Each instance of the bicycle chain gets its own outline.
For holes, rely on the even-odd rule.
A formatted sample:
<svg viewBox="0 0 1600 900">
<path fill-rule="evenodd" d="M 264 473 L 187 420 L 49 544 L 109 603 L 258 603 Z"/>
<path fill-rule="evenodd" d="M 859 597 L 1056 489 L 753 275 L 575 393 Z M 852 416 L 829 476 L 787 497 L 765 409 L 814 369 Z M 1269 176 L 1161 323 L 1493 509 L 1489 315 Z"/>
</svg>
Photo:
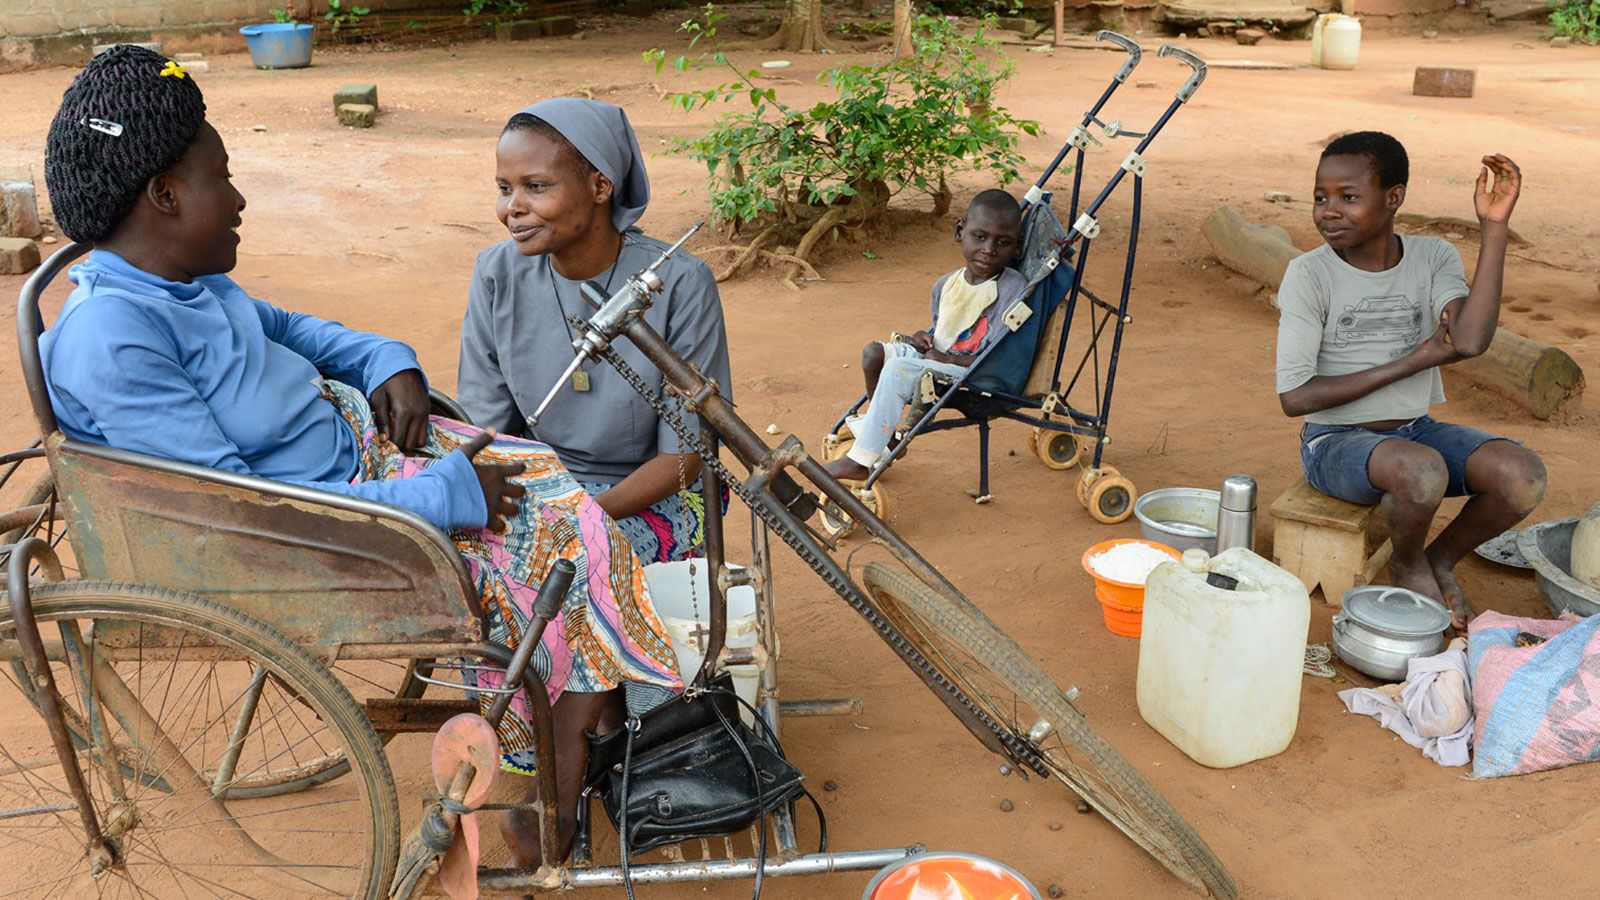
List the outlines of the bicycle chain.
<svg viewBox="0 0 1600 900">
<path fill-rule="evenodd" d="M 854 584 L 830 573 L 812 551 L 783 523 L 755 495 L 699 438 L 698 429 L 692 435 L 674 405 L 669 405 L 612 347 L 608 346 L 597 353 L 601 360 L 612 366 L 624 379 L 701 459 L 704 466 L 716 474 L 722 484 L 738 497 L 811 568 L 875 629 L 903 659 L 910 660 L 919 673 L 931 679 L 991 731 L 1010 752 L 1015 762 L 1027 765 L 1043 777 L 1050 778 L 1050 772 L 1037 750 L 998 723 L 939 671 L 865 598 Z M 589 323 L 576 316 L 570 316 L 574 327 L 587 328 Z"/>
</svg>

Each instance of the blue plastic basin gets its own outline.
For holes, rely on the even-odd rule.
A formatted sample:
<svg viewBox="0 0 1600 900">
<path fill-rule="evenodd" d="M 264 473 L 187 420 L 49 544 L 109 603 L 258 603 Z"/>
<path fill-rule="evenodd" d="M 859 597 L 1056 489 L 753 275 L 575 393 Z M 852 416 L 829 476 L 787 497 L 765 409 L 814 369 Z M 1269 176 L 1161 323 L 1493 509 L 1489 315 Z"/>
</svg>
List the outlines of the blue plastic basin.
<svg viewBox="0 0 1600 900">
<path fill-rule="evenodd" d="M 252 61 L 259 69 L 281 69 L 306 67 L 310 65 L 314 30 L 311 24 L 281 23 L 247 25 L 241 28 L 240 32 L 245 38 Z"/>
</svg>

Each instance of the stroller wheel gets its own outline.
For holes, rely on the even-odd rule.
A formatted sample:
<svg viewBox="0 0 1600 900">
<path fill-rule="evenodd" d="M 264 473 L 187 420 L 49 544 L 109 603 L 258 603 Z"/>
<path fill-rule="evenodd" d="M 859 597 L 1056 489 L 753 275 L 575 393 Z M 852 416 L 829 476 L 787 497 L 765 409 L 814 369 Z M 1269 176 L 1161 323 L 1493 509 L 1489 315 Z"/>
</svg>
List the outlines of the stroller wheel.
<svg viewBox="0 0 1600 900">
<path fill-rule="evenodd" d="M 1119 474 L 1102 475 L 1089 490 L 1088 507 L 1091 514 L 1098 521 L 1108 524 L 1115 524 L 1126 520 L 1132 513 L 1136 492 L 1131 481 Z"/>
<path fill-rule="evenodd" d="M 1120 472 L 1115 467 L 1107 465 L 1097 469 L 1084 468 L 1076 485 L 1076 497 L 1079 503 L 1086 508 L 1091 508 L 1090 501 L 1090 493 L 1094 485 L 1101 479 L 1108 476 L 1120 476 Z"/>
<path fill-rule="evenodd" d="M 821 457 L 823 462 L 830 462 L 844 457 L 854 442 L 854 437 L 845 425 L 839 432 L 824 436 L 821 449 Z"/>
<path fill-rule="evenodd" d="M 859 523 L 851 518 L 831 500 L 823 503 L 821 523 L 823 530 L 830 538 L 843 539 L 855 531 Z M 862 489 L 856 484 L 847 484 L 853 493 L 880 519 L 886 519 L 888 507 L 884 487 L 875 483 L 871 489 Z"/>
<path fill-rule="evenodd" d="M 1083 446 L 1076 434 L 1052 431 L 1039 427 L 1034 427 L 1029 434 L 1029 446 L 1031 451 L 1047 467 L 1053 470 L 1066 470 L 1076 465 L 1082 456 Z"/>
</svg>

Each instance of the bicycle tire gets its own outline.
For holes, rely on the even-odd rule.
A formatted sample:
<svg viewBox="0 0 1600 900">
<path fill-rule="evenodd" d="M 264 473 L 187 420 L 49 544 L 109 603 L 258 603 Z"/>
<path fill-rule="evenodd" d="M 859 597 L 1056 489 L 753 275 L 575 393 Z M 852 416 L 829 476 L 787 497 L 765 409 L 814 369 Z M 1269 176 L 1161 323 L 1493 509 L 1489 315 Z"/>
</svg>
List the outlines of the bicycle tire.
<svg viewBox="0 0 1600 900">
<path fill-rule="evenodd" d="M 348 812 L 365 830 L 347 829 L 366 838 L 367 846 L 351 855 L 349 868 L 361 867 L 351 896 L 379 900 L 386 895 L 399 854 L 399 810 L 391 771 L 375 732 L 348 691 L 323 664 L 267 624 L 201 596 L 158 588 L 101 582 L 70 582 L 36 585 L 31 592 L 38 622 L 122 620 L 197 635 L 196 648 L 216 646 L 246 656 L 285 685 L 296 702 L 315 707 L 316 719 L 341 741 L 344 758 L 357 775 L 356 796 Z M 131 816 L 109 807 L 101 812 L 102 827 L 112 817 L 120 814 L 136 823 L 122 834 L 129 860 L 133 860 L 133 837 L 152 814 L 139 812 L 137 791 L 132 802 L 123 800 L 114 805 L 135 809 Z M 238 827 L 280 832 L 292 830 L 272 827 L 274 811 L 226 812 Z M 79 830 L 66 836 L 85 878 L 90 878 L 82 851 L 83 834 Z M 125 770 L 137 752 L 126 748 L 130 737 L 117 742 L 120 766 Z M 0 607 L 0 634 L 15 632 L 8 604 Z M 331 820 L 320 810 L 315 828 L 293 829 L 322 835 Z M 146 852 L 146 859 L 159 862 L 175 872 L 185 872 L 160 853 Z M 151 829 L 151 835 L 204 826 L 204 822 Z M 332 868 L 333 863 L 308 863 L 296 856 L 295 866 Z M 177 752 L 187 757 L 195 743 L 185 733 L 186 745 Z M 88 754 L 80 755 L 80 768 L 95 767 Z M 207 874 L 226 867 L 203 861 Z M 12 819 L 0 818 L 0 833 L 11 827 Z M 201 876 L 186 872 L 197 883 L 216 884 Z M 217 803 L 236 803 L 224 790 Z M 128 662 L 124 653 L 106 664 Z M 37 779 L 25 776 L 37 795 Z M 242 818 L 256 819 L 250 826 L 238 825 Z M 179 815 L 195 813 L 193 806 Z M 67 667 L 54 663 L 59 673 Z"/>
<path fill-rule="evenodd" d="M 270 797 L 301 792 L 341 777 L 349 771 L 349 763 L 333 754 L 315 768 L 302 768 L 288 776 L 265 772 L 261 777 L 228 788 L 227 799 L 244 799 Z M 59 518 L 60 508 L 56 507 L 57 516 L 43 518 L 32 526 L 19 528 L 0 537 L 0 544 L 13 544 L 28 536 L 40 536 L 56 550 L 65 538 L 65 523 Z M 354 696 L 367 693 L 367 686 L 387 688 L 355 670 L 357 666 L 375 666 L 387 661 L 374 660 L 342 664 L 335 660 L 331 670 Z M 53 475 L 47 470 L 27 489 L 20 507 L 56 502 Z M 382 693 L 400 699 L 418 699 L 424 695 L 427 685 L 410 677 L 410 667 L 398 666 L 401 670 L 398 685 Z M 84 724 L 71 709 L 65 709 L 71 739 L 80 750 L 87 746 Z M 37 708 L 37 701 L 21 660 L 15 660 L 10 664 L 18 685 L 27 699 Z M 395 736 L 396 732 L 376 731 L 380 744 L 386 746 Z M 73 577 L 75 571 L 69 570 L 68 577 Z"/>
<path fill-rule="evenodd" d="M 1054 728 L 1041 740 L 1026 736 L 1029 723 L 1017 719 L 1018 706 L 994 702 L 984 691 L 967 691 L 995 721 L 1009 723 L 1015 734 L 1031 742 L 1050 772 L 1192 888 L 1214 898 L 1237 897 L 1237 887 L 1218 858 L 1172 806 L 1097 733 L 1044 669 L 970 602 L 933 591 L 905 570 L 874 560 L 865 567 L 862 580 L 874 604 L 933 665 L 949 669 L 953 650 L 982 666 Z M 945 677 L 960 687 L 972 681 L 968 673 L 945 671 Z M 1094 778 L 1067 753 L 1068 747 L 1093 766 Z"/>
</svg>

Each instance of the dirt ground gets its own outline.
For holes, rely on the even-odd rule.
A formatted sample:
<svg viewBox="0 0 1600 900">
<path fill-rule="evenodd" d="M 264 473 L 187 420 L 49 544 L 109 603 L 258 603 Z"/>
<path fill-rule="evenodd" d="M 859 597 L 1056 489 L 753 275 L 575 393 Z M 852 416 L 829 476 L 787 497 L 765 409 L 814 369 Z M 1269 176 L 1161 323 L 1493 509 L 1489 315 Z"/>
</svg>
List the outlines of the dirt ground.
<svg viewBox="0 0 1600 900">
<path fill-rule="evenodd" d="M 1213 486 L 1229 471 L 1255 474 L 1265 506 L 1299 476 L 1295 425 L 1278 411 L 1272 380 L 1276 317 L 1267 292 L 1211 261 L 1198 224 L 1219 203 L 1288 228 L 1305 249 L 1315 245 L 1307 201 L 1317 150 L 1331 133 L 1360 128 L 1388 129 L 1408 145 L 1413 167 L 1407 210 L 1469 218 L 1478 157 L 1502 151 L 1522 164 L 1526 187 L 1512 224 L 1533 244 L 1507 262 L 1503 325 L 1569 351 L 1590 373 L 1600 372 L 1599 231 L 1590 200 L 1600 193 L 1600 51 L 1551 48 L 1531 26 L 1468 36 L 1368 38 L 1357 71 L 1216 69 L 1152 147 L 1139 261 L 1107 457 L 1142 490 L 1174 485 Z M 1136 522 L 1100 526 L 1073 500 L 1074 473 L 1050 472 L 1029 456 L 1020 426 L 996 430 L 993 504 L 974 506 L 976 435 L 964 431 L 925 438 L 887 480 L 895 525 L 1068 686 L 1096 726 L 1199 829 L 1250 897 L 1569 896 L 1594 884 L 1592 854 L 1600 849 L 1600 766 L 1481 783 L 1437 766 L 1369 720 L 1346 715 L 1329 680 L 1306 678 L 1297 737 L 1284 754 L 1232 770 L 1209 770 L 1190 761 L 1140 720 L 1133 700 L 1138 643 L 1106 632 L 1079 557 L 1092 542 L 1137 534 Z M 259 297 L 413 343 L 435 385 L 453 386 L 458 332 L 473 255 L 503 236 L 493 216 L 492 142 L 507 115 L 540 98 L 582 90 L 625 107 L 649 151 L 704 124 L 663 103 L 639 51 L 675 42 L 673 15 L 610 21 L 583 40 L 319 54 L 307 71 L 257 72 L 242 53 L 216 57 L 200 80 L 248 204 L 237 279 Z M 925 845 L 988 854 L 1073 897 L 1179 896 L 1182 886 L 1102 820 L 1076 814 L 1064 789 L 1010 779 L 845 607 L 796 561 L 780 553 L 777 578 L 785 697 L 860 696 L 860 718 L 792 720 L 784 744 L 823 793 L 835 849 Z M 813 444 L 859 387 L 858 350 L 864 342 L 922 322 L 930 280 L 960 263 L 947 221 L 897 215 L 896 226 L 824 260 L 824 280 L 793 291 L 767 272 L 723 286 L 739 407 L 758 429 L 772 422 Z M 1582 408 L 1546 423 L 1450 378 L 1445 417 L 1517 437 L 1544 456 L 1551 478 L 1539 519 L 1573 515 L 1600 498 L 1593 462 L 1600 418 Z M 1019 70 L 1000 100 L 1048 129 L 1022 145 L 1033 170 L 1044 164 L 1120 61 L 1114 54 L 1081 50 L 1029 53 L 1009 48 Z M 44 132 L 71 71 L 56 68 L 0 77 L 0 165 L 30 164 L 41 181 Z M 671 239 L 706 213 L 702 168 L 690 160 L 661 154 L 649 160 L 656 198 L 642 225 Z M 1469 556 L 1460 577 L 1479 609 L 1545 615 L 1532 578 Z M 1160 112 L 1188 70 L 1150 54 L 1109 113 L 1136 129 Z M 348 81 L 376 81 L 384 111 L 372 131 L 341 129 L 328 106 L 333 89 Z M 1479 95 L 1465 101 L 1411 96 L 1416 64 L 1476 65 Z M 427 738 L 408 735 L 389 747 L 405 815 L 415 816 L 426 780 Z M 0 361 L 1 423 L 21 445 L 31 428 L 8 325 Z M 1308 43 L 1188 41 L 1208 59 L 1304 63 Z M 771 898 L 855 897 L 868 878 L 860 874 L 768 882 Z M 791 102 L 820 98 L 816 72 L 857 58 L 796 55 L 778 91 Z M 746 896 L 743 883 L 646 889 L 661 898 Z M 1111 145 L 1091 156 L 1089 179 L 1104 180 L 1128 147 Z M 1088 280 L 1110 288 L 1121 268 L 1107 246 Z M 1126 231 L 1126 192 L 1103 221 L 1108 239 Z M 1327 640 L 1331 609 L 1314 601 L 1311 639 Z M 1287 209 L 1262 199 L 1270 189 L 1294 195 Z M 956 208 L 983 183 L 961 178 Z M 0 276 L 0 296 L 12 296 L 21 279 Z M 21 712 L 9 697 L 0 725 Z M 1470 270 L 1476 244 L 1461 242 Z"/>
</svg>

